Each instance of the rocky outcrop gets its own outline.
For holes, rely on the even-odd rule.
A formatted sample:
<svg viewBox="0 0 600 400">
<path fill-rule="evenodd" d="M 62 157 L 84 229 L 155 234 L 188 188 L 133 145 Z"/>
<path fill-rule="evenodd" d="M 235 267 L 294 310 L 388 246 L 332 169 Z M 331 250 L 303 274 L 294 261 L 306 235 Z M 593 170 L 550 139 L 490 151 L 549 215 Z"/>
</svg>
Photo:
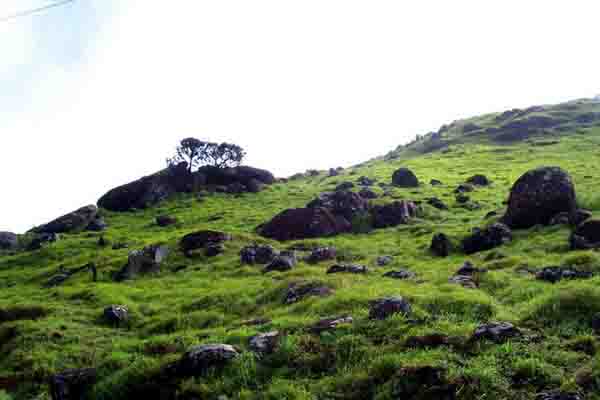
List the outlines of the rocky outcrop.
<svg viewBox="0 0 600 400">
<path fill-rule="evenodd" d="M 576 197 L 574 184 L 568 173 L 558 167 L 542 167 L 527 172 L 518 179 L 511 189 L 507 211 L 501 221 L 513 229 L 526 229 L 538 224 L 548 225 L 556 214 L 563 212 L 573 214 L 576 209 Z"/>
<path fill-rule="evenodd" d="M 18 237 L 15 233 L 9 232 L 0 232 L 0 250 L 13 250 L 17 248 L 18 246 Z"/>
<path fill-rule="evenodd" d="M 266 185 L 273 184 L 275 180 L 274 176 L 268 171 L 246 166 L 231 168 L 220 168 L 208 166 L 202 167 L 193 173 L 189 171 L 185 162 L 110 190 L 98 200 L 98 206 L 113 211 L 128 211 L 134 209 L 141 209 L 149 207 L 163 200 L 176 193 L 183 193 L 208 187 L 225 187 L 224 191 L 236 193 L 247 192 L 258 192 Z"/>
<path fill-rule="evenodd" d="M 117 273 L 116 278 L 117 281 L 132 279 L 141 274 L 155 273 L 160 271 L 160 265 L 167 256 L 169 251 L 168 247 L 165 245 L 150 245 L 141 250 L 135 250 L 130 253 L 128 259 L 128 263 Z"/>
<path fill-rule="evenodd" d="M 46 224 L 37 227 L 31 230 L 31 232 L 41 234 L 54 234 L 80 232 L 87 229 L 94 230 L 100 225 L 95 221 L 99 218 L 97 206 L 89 205 L 62 216 Z"/>
<path fill-rule="evenodd" d="M 231 240 L 231 236 L 229 234 L 222 232 L 207 230 L 203 230 L 195 232 L 186 235 L 180 240 L 179 247 L 186 256 L 191 256 L 191 254 L 194 250 L 207 249 L 212 245 L 219 244 Z"/>
<path fill-rule="evenodd" d="M 286 210 L 277 215 L 270 221 L 258 228 L 259 232 L 262 236 L 282 241 L 299 239 L 323 237 L 331 236 L 350 231 L 351 227 L 350 223 L 342 217 L 335 217 L 328 209 L 321 207 L 309 207 L 307 208 L 299 208 Z"/>
<path fill-rule="evenodd" d="M 358 194 L 350 191 L 342 190 L 343 191 L 327 192 L 322 193 L 315 199 L 306 205 L 309 208 L 316 208 L 320 207 L 328 209 L 333 215 L 342 217 L 351 222 L 355 216 L 366 212 L 368 207 L 368 202 Z"/>
<path fill-rule="evenodd" d="M 419 185 L 419 180 L 413 172 L 407 168 L 400 168 L 394 172 L 392 178 L 392 184 L 399 187 L 405 188 L 418 187 Z"/>
</svg>

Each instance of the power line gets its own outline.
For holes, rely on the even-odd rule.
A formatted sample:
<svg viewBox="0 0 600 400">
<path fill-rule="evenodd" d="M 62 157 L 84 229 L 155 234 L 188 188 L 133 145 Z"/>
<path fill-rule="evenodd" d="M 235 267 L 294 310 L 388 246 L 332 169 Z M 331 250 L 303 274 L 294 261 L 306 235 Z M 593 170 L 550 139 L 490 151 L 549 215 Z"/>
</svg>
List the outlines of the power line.
<svg viewBox="0 0 600 400">
<path fill-rule="evenodd" d="M 23 11 L 10 15 L 4 17 L 0 17 L 0 22 L 4 22 L 22 17 L 28 16 L 37 13 L 53 8 L 65 5 L 73 2 L 76 0 L 64 0 L 54 3 L 33 9 Z"/>
</svg>

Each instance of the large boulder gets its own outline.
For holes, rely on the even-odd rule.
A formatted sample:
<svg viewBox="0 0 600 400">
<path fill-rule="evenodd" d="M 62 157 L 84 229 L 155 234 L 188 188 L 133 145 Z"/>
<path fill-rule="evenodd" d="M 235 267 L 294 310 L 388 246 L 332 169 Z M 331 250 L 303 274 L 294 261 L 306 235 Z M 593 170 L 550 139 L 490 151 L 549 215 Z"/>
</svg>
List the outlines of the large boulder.
<svg viewBox="0 0 600 400">
<path fill-rule="evenodd" d="M 272 184 L 276 181 L 274 175 L 268 171 L 247 166 L 242 166 L 231 168 L 219 168 L 211 166 L 205 166 L 198 169 L 198 171 L 194 174 L 200 174 L 204 176 L 207 184 L 210 185 L 222 185 L 226 186 L 235 183 L 240 183 L 247 187 L 249 183 L 254 180 L 264 184 Z"/>
<path fill-rule="evenodd" d="M 9 232 L 0 232 L 0 249 L 3 250 L 10 250 L 14 249 L 18 247 L 18 237 L 15 233 Z"/>
<path fill-rule="evenodd" d="M 511 189 L 507 211 L 502 220 L 505 224 L 514 229 L 526 229 L 538 224 L 547 225 L 556 214 L 563 212 L 573 214 L 576 209 L 576 197 L 574 184 L 568 173 L 558 167 L 541 167 L 527 172 L 518 179 Z"/>
<path fill-rule="evenodd" d="M 462 243 L 463 250 L 467 254 L 471 254 L 482 251 L 489 250 L 509 242 L 512 240 L 512 232 L 507 226 L 501 223 L 494 223 L 488 227 L 481 229 L 475 229 L 472 235 L 465 238 Z"/>
<path fill-rule="evenodd" d="M 62 216 L 46 224 L 37 227 L 31 230 L 32 232 L 40 234 L 72 233 L 82 231 L 88 228 L 92 224 L 94 224 L 98 217 L 98 210 L 96 206 L 92 205 L 88 205 L 77 210 Z"/>
<path fill-rule="evenodd" d="M 195 232 L 186 235 L 180 240 L 179 247 L 186 256 L 190 256 L 192 251 L 200 249 L 207 249 L 213 245 L 222 243 L 226 241 L 231 240 L 231 236 L 228 234 L 223 232 L 208 230 L 203 230 Z"/>
<path fill-rule="evenodd" d="M 184 354 L 177 364 L 177 369 L 178 375 L 183 377 L 192 376 L 201 376 L 215 368 L 222 368 L 240 355 L 240 353 L 233 346 L 225 344 L 208 344 L 194 347 Z"/>
<path fill-rule="evenodd" d="M 305 208 L 288 209 L 275 216 L 274 218 L 259 228 L 259 233 L 263 236 L 281 241 L 290 240 L 331 236 L 341 233 L 350 231 L 351 227 L 350 223 L 343 217 L 334 216 L 328 209 L 321 207 L 309 207 Z"/>
<path fill-rule="evenodd" d="M 187 192 L 192 190 L 194 181 L 194 177 L 188 170 L 187 163 L 181 163 L 174 167 L 167 168 L 151 175 L 143 177 L 133 182 L 114 188 L 101 197 L 98 201 L 98 205 L 103 208 L 113 211 L 128 211 L 134 209 L 143 209 L 152 206 L 178 192 Z"/>
<path fill-rule="evenodd" d="M 401 224 L 405 224 L 409 222 L 409 220 L 417 216 L 417 207 L 413 202 L 402 200 L 384 205 L 376 205 L 372 207 L 371 212 L 374 228 L 383 228 L 396 226 Z"/>
<path fill-rule="evenodd" d="M 392 184 L 397 186 L 406 188 L 413 187 L 418 187 L 419 183 L 418 179 L 414 173 L 410 170 L 406 168 L 400 168 L 393 173 L 392 180 Z"/>
<path fill-rule="evenodd" d="M 369 320 L 383 320 L 395 314 L 400 314 L 407 315 L 411 313 L 411 304 L 401 296 L 396 296 L 392 297 L 388 297 L 375 300 L 370 302 Z"/>
<path fill-rule="evenodd" d="M 309 208 L 323 207 L 329 210 L 333 214 L 337 216 L 341 216 L 350 222 L 357 215 L 365 213 L 368 207 L 368 201 L 358 194 L 350 191 L 342 190 L 343 191 L 327 192 L 321 193 L 317 198 L 310 202 L 307 206 Z"/>
<path fill-rule="evenodd" d="M 579 225 L 572 233 L 570 237 L 571 250 L 579 250 L 600 248 L 600 220 L 596 219 L 590 219 Z"/>
</svg>

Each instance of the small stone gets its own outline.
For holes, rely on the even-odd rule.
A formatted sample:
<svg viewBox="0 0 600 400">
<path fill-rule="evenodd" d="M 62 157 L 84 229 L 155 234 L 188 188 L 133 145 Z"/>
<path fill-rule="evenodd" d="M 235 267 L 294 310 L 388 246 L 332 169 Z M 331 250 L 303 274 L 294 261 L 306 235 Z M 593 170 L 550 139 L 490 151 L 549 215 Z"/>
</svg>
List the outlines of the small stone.
<svg viewBox="0 0 600 400">
<path fill-rule="evenodd" d="M 415 273 L 412 272 L 404 269 L 399 269 L 401 270 L 390 271 L 385 273 L 383 276 L 384 277 L 402 280 L 411 279 L 415 277 Z"/>
<path fill-rule="evenodd" d="M 332 289 L 319 283 L 313 282 L 308 283 L 294 283 L 290 284 L 286 292 L 283 300 L 284 304 L 292 304 L 300 301 L 307 297 L 313 296 L 322 297 L 328 296 L 334 293 Z"/>
<path fill-rule="evenodd" d="M 486 186 L 490 184 L 490 182 L 488 178 L 484 175 L 480 174 L 477 174 L 468 178 L 466 182 L 473 185 L 484 186 Z"/>
<path fill-rule="evenodd" d="M 366 266 L 353 264 L 337 264 L 332 266 L 327 270 L 327 274 L 338 273 L 350 273 L 363 274 L 368 272 L 368 268 Z"/>
<path fill-rule="evenodd" d="M 434 186 L 438 186 L 444 184 L 439 180 L 435 179 L 431 179 L 430 181 L 430 185 Z"/>
<path fill-rule="evenodd" d="M 435 197 L 427 199 L 427 204 L 428 204 L 437 209 L 442 210 L 448 210 L 448 206 L 441 200 L 438 198 Z"/>
<path fill-rule="evenodd" d="M 452 248 L 452 244 L 448 236 L 443 233 L 438 233 L 433 236 L 432 241 L 430 247 L 431 252 L 436 255 L 442 257 L 446 257 L 449 255 Z"/>
<path fill-rule="evenodd" d="M 110 324 L 118 326 L 128 321 L 129 317 L 129 312 L 126 306 L 118 305 L 111 305 L 104 310 L 103 315 L 105 320 Z"/>
<path fill-rule="evenodd" d="M 353 322 L 353 318 L 349 316 L 339 316 L 341 317 L 328 318 L 322 319 L 315 324 L 309 328 L 309 331 L 316 334 L 320 334 L 321 332 L 328 331 L 336 329 L 339 325 L 352 324 Z"/>
<path fill-rule="evenodd" d="M 395 296 L 393 297 L 388 297 L 375 300 L 370 303 L 369 319 L 382 320 L 399 313 L 407 316 L 411 311 L 411 307 L 410 303 L 400 296 Z"/>
<path fill-rule="evenodd" d="M 473 334 L 473 340 L 486 339 L 497 343 L 501 343 L 509 339 L 521 336 L 521 331 L 512 324 L 508 322 L 491 322 L 486 324 L 481 325 L 477 328 Z"/>
<path fill-rule="evenodd" d="M 393 262 L 393 257 L 388 255 L 383 255 L 385 256 L 379 256 L 376 261 L 378 266 L 384 266 L 388 265 Z"/>
<path fill-rule="evenodd" d="M 249 342 L 249 346 L 250 350 L 256 353 L 261 354 L 269 354 L 273 353 L 276 349 L 279 343 L 280 337 L 280 333 L 277 331 L 270 332 L 258 334 L 250 338 Z"/>
<path fill-rule="evenodd" d="M 308 257 L 306 261 L 309 263 L 314 264 L 324 261 L 331 260 L 335 259 L 337 255 L 336 247 L 319 247 L 314 249 Z"/>
</svg>

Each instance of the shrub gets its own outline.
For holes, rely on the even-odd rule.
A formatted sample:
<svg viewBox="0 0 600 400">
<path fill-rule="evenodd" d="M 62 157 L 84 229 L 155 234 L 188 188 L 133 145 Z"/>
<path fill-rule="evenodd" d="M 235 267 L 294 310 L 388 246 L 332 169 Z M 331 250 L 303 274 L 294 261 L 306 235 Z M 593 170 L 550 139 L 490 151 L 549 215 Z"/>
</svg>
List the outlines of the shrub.
<svg viewBox="0 0 600 400">
<path fill-rule="evenodd" d="M 176 149 L 176 154 L 171 158 L 167 158 L 167 164 L 170 168 L 183 162 L 187 163 L 188 169 L 190 172 L 196 167 L 203 165 L 213 166 L 219 168 L 234 167 L 239 165 L 245 156 L 245 152 L 242 147 L 235 144 L 225 143 L 215 143 L 202 141 L 198 139 L 189 137 L 182 140 Z"/>
</svg>

